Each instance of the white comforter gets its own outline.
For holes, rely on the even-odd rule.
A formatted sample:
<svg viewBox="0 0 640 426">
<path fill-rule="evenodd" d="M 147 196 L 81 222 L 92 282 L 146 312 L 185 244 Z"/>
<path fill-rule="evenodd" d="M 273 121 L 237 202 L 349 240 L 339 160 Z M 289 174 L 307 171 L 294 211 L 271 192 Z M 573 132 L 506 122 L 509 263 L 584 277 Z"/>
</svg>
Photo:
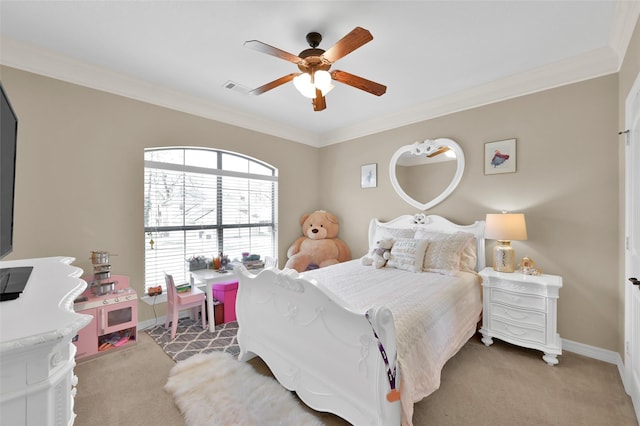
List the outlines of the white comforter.
<svg viewBox="0 0 640 426">
<path fill-rule="evenodd" d="M 377 269 L 362 265 L 359 259 L 307 272 L 303 276 L 315 279 L 319 284 L 335 294 L 354 310 L 363 312 L 373 306 L 385 305 L 392 311 L 397 335 L 398 360 L 402 378 L 401 394 L 402 412 L 402 425 L 412 426 L 413 405 L 439 388 L 441 371 L 446 362 L 460 349 L 475 332 L 482 308 L 480 283 L 476 274 L 459 272 L 457 276 L 447 276 L 434 273 L 414 273 L 392 268 Z"/>
</svg>

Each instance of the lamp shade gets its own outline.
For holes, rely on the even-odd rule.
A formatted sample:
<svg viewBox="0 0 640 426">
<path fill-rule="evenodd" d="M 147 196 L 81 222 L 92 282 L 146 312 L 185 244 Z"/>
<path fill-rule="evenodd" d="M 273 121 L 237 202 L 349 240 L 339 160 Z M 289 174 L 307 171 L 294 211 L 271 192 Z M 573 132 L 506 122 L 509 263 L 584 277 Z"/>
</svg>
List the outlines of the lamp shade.
<svg viewBox="0 0 640 426">
<path fill-rule="evenodd" d="M 335 87 L 331 84 L 332 78 L 329 72 L 322 70 L 318 70 L 313 73 L 313 79 L 309 73 L 304 72 L 294 77 L 293 82 L 297 90 L 304 96 L 312 99 L 316 98 L 316 89 L 320 90 L 323 97 Z"/>
<path fill-rule="evenodd" d="M 486 214 L 485 235 L 486 239 L 500 240 L 504 241 L 521 240 L 527 240 L 527 235 L 525 217 L 523 213 L 503 213 L 499 214 Z"/>
<path fill-rule="evenodd" d="M 311 81 L 311 76 L 307 73 L 302 73 L 295 77 L 294 77 L 293 81 L 294 85 L 299 92 L 304 96 L 311 99 L 315 98 L 316 94 L 314 85 Z"/>
<path fill-rule="evenodd" d="M 328 91 L 332 79 L 330 73 L 324 70 L 319 70 L 314 72 L 314 81 L 315 87 L 322 91 L 323 93 Z"/>
</svg>

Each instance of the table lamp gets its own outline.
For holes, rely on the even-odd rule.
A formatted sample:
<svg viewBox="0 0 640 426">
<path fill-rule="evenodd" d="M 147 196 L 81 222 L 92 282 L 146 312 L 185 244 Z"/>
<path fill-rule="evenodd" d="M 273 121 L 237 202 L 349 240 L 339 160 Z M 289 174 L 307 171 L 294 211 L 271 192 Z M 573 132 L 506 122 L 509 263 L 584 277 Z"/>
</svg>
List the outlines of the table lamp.
<svg viewBox="0 0 640 426">
<path fill-rule="evenodd" d="M 514 272 L 515 266 L 515 250 L 510 246 L 510 241 L 515 240 L 527 240 L 525 217 L 523 213 L 510 213 L 504 212 L 500 214 L 486 214 L 485 238 L 490 239 L 497 240 L 497 244 L 494 251 L 493 262 L 493 269 L 499 272 Z"/>
</svg>

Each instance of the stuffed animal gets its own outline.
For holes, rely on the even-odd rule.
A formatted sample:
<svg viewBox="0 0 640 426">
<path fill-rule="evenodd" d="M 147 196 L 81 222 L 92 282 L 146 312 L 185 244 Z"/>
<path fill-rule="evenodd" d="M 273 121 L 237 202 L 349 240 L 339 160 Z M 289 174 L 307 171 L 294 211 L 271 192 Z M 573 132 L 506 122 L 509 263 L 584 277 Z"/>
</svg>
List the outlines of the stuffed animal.
<svg viewBox="0 0 640 426">
<path fill-rule="evenodd" d="M 365 265 L 372 265 L 376 268 L 381 268 L 385 266 L 390 257 L 391 248 L 392 248 L 394 240 L 390 238 L 388 238 L 377 241 L 375 247 L 372 251 L 370 255 L 367 255 L 362 258 L 362 263 Z"/>
<path fill-rule="evenodd" d="M 284 266 L 299 272 L 335 264 L 346 261 L 351 260 L 351 255 L 348 246 L 341 240 L 337 238 L 339 227 L 338 220 L 336 216 L 323 210 L 319 210 L 312 213 L 303 215 L 300 220 L 303 236 L 298 238 L 289 248 L 287 252 L 288 260 Z"/>
</svg>

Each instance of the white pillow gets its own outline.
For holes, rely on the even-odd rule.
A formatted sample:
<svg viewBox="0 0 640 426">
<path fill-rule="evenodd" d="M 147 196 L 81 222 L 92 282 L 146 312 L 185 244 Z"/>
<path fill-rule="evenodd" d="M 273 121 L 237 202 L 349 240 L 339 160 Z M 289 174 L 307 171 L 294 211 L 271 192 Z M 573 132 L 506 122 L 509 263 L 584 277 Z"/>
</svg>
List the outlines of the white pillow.
<svg viewBox="0 0 640 426">
<path fill-rule="evenodd" d="M 386 266 L 388 267 L 400 269 L 412 272 L 421 272 L 423 264 L 424 258 L 428 243 L 428 240 L 421 240 L 406 238 L 401 238 L 396 240 L 391 250 L 389 259 Z"/>
<path fill-rule="evenodd" d="M 465 260 L 464 265 L 461 265 L 461 260 L 463 256 L 463 252 L 471 243 L 474 239 L 474 235 L 470 233 L 460 232 L 449 234 L 438 232 L 434 232 L 418 229 L 414 237 L 427 240 L 428 245 L 423 262 L 423 270 L 429 272 L 435 272 L 447 275 L 454 275 L 461 270 L 468 270 L 468 264 L 472 262 L 471 272 L 475 266 L 474 253 L 475 255 L 475 245 L 472 253 L 465 253 Z"/>
<path fill-rule="evenodd" d="M 372 252 L 372 250 L 376 248 L 376 242 L 386 238 L 390 238 L 394 240 L 401 238 L 413 238 L 415 230 L 405 228 L 405 229 L 386 227 L 381 225 L 377 225 L 374 233 L 374 237 L 370 243 L 368 254 Z"/>
</svg>

